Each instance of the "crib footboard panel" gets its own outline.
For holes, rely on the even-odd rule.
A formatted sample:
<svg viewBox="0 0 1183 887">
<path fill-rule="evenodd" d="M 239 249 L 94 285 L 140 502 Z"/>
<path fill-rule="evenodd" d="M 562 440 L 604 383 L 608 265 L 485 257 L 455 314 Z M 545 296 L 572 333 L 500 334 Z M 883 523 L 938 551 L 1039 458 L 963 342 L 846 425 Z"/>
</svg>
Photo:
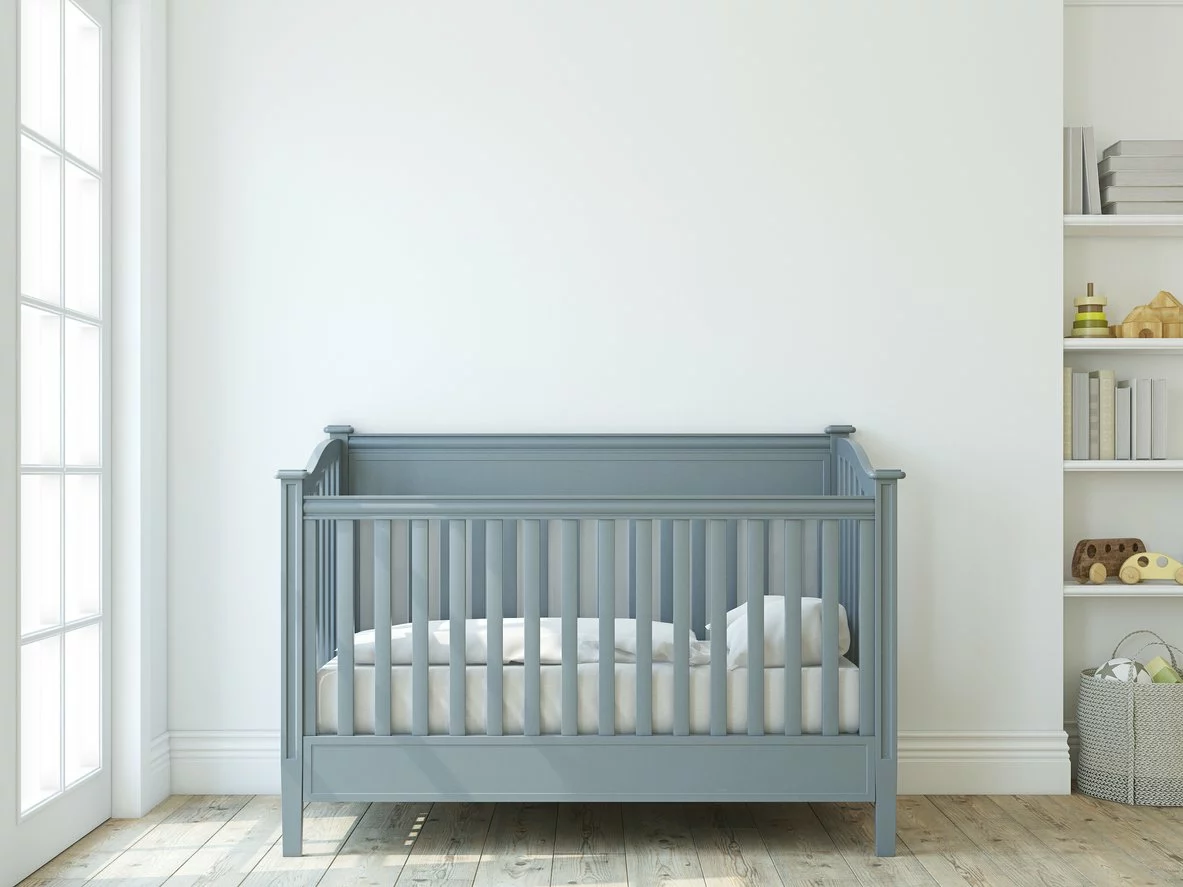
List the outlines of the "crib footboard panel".
<svg viewBox="0 0 1183 887">
<path fill-rule="evenodd" d="M 781 801 L 820 800 L 864 801 L 874 799 L 876 743 L 859 737 L 732 736 L 550 737 L 321 737 L 306 739 L 307 770 L 304 790 L 308 800 L 559 801 Z"/>
</svg>

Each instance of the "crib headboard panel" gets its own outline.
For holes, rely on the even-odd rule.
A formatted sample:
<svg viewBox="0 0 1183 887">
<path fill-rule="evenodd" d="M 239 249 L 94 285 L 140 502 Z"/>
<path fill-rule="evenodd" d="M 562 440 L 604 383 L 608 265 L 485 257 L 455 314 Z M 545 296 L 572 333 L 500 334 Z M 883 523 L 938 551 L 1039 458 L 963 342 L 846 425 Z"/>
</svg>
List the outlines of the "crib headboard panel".
<svg viewBox="0 0 1183 887">
<path fill-rule="evenodd" d="M 478 436 L 464 435 L 430 436 L 353 434 L 348 436 L 348 493 L 372 495 L 676 495 L 820 495 L 829 491 L 832 461 L 829 435 L 632 435 Z"/>
</svg>

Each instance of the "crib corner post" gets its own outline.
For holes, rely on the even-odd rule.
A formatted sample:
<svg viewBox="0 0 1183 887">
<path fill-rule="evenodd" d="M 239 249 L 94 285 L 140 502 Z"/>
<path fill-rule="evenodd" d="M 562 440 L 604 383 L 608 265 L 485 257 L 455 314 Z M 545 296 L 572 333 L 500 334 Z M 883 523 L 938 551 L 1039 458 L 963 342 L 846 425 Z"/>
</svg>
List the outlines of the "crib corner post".
<svg viewBox="0 0 1183 887">
<path fill-rule="evenodd" d="M 830 453 L 829 468 L 824 480 L 826 486 L 822 494 L 827 495 L 837 495 L 839 491 L 838 480 L 840 476 L 838 466 L 840 461 L 839 448 L 840 442 L 849 436 L 855 433 L 856 429 L 851 425 L 829 425 L 824 430 L 829 439 L 829 449 Z"/>
<path fill-rule="evenodd" d="M 877 857 L 891 857 L 896 855 L 897 805 L 897 763 L 894 757 L 890 759 L 881 759 L 878 763 L 876 771 L 875 821 L 874 825 L 875 851 Z"/>
<path fill-rule="evenodd" d="M 875 771 L 875 832 L 876 852 L 877 856 L 894 856 L 896 845 L 897 789 L 898 758 L 897 689 L 897 481 L 903 477 L 903 471 L 875 471 L 876 493 L 876 552 L 878 612 L 876 616 L 879 654 L 879 717 L 876 729 L 879 753 Z"/>
<path fill-rule="evenodd" d="M 303 574 L 304 570 L 303 525 L 304 484 L 307 473 L 303 471 L 281 471 L 278 476 L 282 485 L 281 548 L 281 688 L 281 805 L 282 847 L 284 856 L 298 856 L 302 854 L 303 764 L 303 707 L 304 639 Z"/>
</svg>

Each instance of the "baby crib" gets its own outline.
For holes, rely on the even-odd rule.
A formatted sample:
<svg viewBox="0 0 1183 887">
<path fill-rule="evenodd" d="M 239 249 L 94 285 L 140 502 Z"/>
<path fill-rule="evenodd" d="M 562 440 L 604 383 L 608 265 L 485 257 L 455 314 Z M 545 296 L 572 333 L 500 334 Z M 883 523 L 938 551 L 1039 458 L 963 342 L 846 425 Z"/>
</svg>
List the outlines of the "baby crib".
<svg viewBox="0 0 1183 887">
<path fill-rule="evenodd" d="M 762 801 L 874 801 L 876 853 L 894 854 L 896 799 L 896 483 L 902 471 L 873 469 L 849 426 L 831 426 L 821 435 L 359 435 L 349 426 L 329 426 L 306 470 L 282 471 L 282 819 L 284 855 L 302 853 L 302 808 L 305 801 Z"/>
</svg>

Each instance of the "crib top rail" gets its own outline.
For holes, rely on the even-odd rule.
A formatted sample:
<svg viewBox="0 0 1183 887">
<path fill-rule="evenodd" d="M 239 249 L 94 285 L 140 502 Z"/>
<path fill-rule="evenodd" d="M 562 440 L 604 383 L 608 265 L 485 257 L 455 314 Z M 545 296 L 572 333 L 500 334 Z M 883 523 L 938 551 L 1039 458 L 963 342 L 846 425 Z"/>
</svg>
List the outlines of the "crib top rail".
<svg viewBox="0 0 1183 887">
<path fill-rule="evenodd" d="M 714 519 L 869 519 L 875 515 L 874 497 L 856 496 L 680 496 L 658 497 L 634 496 L 392 496 L 305 496 L 304 501 L 304 518 L 324 520 L 371 519 L 502 519 L 687 519 L 708 517 Z"/>
</svg>

